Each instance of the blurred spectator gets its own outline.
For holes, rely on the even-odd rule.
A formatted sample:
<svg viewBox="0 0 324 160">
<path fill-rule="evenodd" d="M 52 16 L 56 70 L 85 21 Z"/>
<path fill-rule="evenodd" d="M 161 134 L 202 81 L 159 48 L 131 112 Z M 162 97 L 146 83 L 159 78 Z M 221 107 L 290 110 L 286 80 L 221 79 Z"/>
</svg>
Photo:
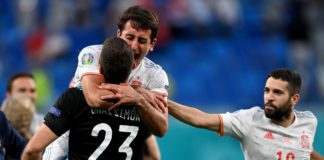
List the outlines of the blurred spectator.
<svg viewBox="0 0 324 160">
<path fill-rule="evenodd" d="M 24 95 L 15 94 L 17 95 L 7 97 L 3 103 L 1 108 L 4 113 L 8 119 L 9 123 L 28 141 L 29 141 L 33 134 L 31 129 L 31 125 L 35 112 L 35 108 L 34 103 L 31 101 L 32 100 Z"/>
<path fill-rule="evenodd" d="M 47 29 L 44 23 L 40 22 L 39 21 L 35 28 L 27 35 L 25 42 L 25 47 L 28 60 L 29 63 L 32 68 L 39 66 L 43 66 L 50 61 L 51 61 L 59 57 L 61 57 L 65 55 L 69 49 L 70 41 L 68 37 L 60 31 L 54 28 L 53 27 L 51 31 Z"/>
<path fill-rule="evenodd" d="M 35 104 L 37 96 L 36 95 L 36 83 L 33 75 L 29 73 L 19 73 L 14 75 L 8 80 L 7 85 L 7 89 L 6 94 L 7 98 L 10 97 L 16 96 L 23 95 L 27 96 L 31 101 L 31 103 Z M 32 118 L 32 122 L 30 127 L 33 134 L 36 130 L 43 122 L 43 115 L 38 114 L 34 114 Z M 24 113 L 19 113 L 14 112 L 10 114 L 22 114 Z M 13 111 L 16 109 L 7 109 Z M 8 107 L 12 105 L 7 106 Z"/>
</svg>

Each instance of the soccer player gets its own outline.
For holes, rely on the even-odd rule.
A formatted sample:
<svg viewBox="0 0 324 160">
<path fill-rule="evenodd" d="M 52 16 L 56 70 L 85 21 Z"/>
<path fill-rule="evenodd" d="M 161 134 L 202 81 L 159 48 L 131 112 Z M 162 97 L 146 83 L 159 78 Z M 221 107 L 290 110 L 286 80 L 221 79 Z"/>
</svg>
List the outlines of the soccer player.
<svg viewBox="0 0 324 160">
<path fill-rule="evenodd" d="M 142 94 L 160 113 L 165 118 L 161 119 L 160 125 L 152 125 L 153 129 L 152 131 L 155 135 L 162 136 L 165 134 L 168 126 L 167 118 L 168 114 L 164 97 L 168 95 L 167 88 L 169 84 L 167 75 L 161 67 L 145 57 L 149 51 L 153 51 L 157 39 L 158 25 L 158 18 L 155 13 L 145 8 L 138 6 L 132 6 L 125 11 L 121 16 L 118 23 L 118 27 L 117 36 L 125 40 L 131 48 L 135 59 L 134 67 L 128 79 L 129 83 L 133 86 L 135 90 Z M 89 107 L 111 108 L 111 104 L 100 98 L 103 95 L 108 95 L 113 93 L 98 87 L 102 83 L 104 83 L 104 77 L 99 74 L 99 59 L 103 45 L 93 45 L 84 48 L 80 53 L 78 57 L 78 66 L 73 80 L 71 86 L 81 86 Z M 61 154 L 66 154 L 64 151 L 67 145 L 67 136 L 63 136 L 48 147 L 45 152 L 44 157 L 52 159 Z M 148 150 L 153 152 L 148 152 L 154 157 L 151 159 L 160 159 L 158 147 L 154 136 L 152 135 L 147 140 Z M 144 116 L 148 116 L 151 114 L 143 115 Z"/>
<path fill-rule="evenodd" d="M 45 147 L 59 136 L 70 129 L 68 153 L 68 159 L 122 159 L 133 160 L 142 159 L 142 153 L 143 145 L 146 139 L 151 133 L 146 122 L 148 117 L 153 122 L 152 117 L 145 115 L 148 110 L 155 110 L 144 97 L 127 84 L 127 79 L 131 71 L 134 58 L 131 50 L 128 44 L 122 39 L 115 37 L 105 41 L 102 50 L 100 58 L 100 71 L 103 75 L 107 83 L 119 84 L 124 86 L 124 97 L 124 103 L 115 108 L 110 111 L 104 108 L 93 108 L 89 107 L 81 88 L 72 88 L 63 93 L 57 101 L 54 106 L 50 108 L 45 118 L 45 122 L 29 142 L 26 147 L 23 154 L 22 159 L 28 159 L 40 153 Z M 161 119 L 163 115 L 155 115 L 157 119 Z M 115 103 L 113 100 L 109 103 Z"/>
<path fill-rule="evenodd" d="M 264 94 L 264 109 L 257 107 L 244 110 L 240 110 L 233 113 L 217 114 L 208 114 L 194 108 L 182 105 L 172 101 L 168 101 L 169 113 L 176 118 L 188 124 L 201 128 L 205 128 L 210 130 L 217 131 L 220 136 L 225 135 L 229 135 L 239 140 L 241 144 L 245 159 L 250 160 L 271 160 L 275 159 L 280 160 L 284 159 L 291 160 L 310 159 L 311 155 L 315 159 L 313 151 L 313 143 L 317 125 L 317 120 L 311 111 L 296 111 L 295 106 L 298 102 L 300 97 L 301 81 L 299 74 L 286 69 L 273 70 L 269 75 L 265 85 Z"/>
<path fill-rule="evenodd" d="M 20 158 L 20 156 L 26 144 L 26 140 L 10 125 L 6 117 L 2 111 L 0 111 L 0 160 L 10 159 L 11 160 L 19 160 Z"/>
</svg>

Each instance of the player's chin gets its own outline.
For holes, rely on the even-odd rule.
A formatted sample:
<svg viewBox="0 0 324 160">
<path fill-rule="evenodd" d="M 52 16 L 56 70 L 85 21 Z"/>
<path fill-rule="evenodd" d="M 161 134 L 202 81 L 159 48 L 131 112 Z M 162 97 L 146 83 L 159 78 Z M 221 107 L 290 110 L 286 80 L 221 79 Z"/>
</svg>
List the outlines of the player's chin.
<svg viewBox="0 0 324 160">
<path fill-rule="evenodd" d="M 274 112 L 275 112 L 276 108 L 273 106 L 269 105 L 265 105 L 264 108 L 264 110 L 266 114 L 270 114 Z"/>
<path fill-rule="evenodd" d="M 273 109 L 268 109 L 270 108 L 266 109 L 266 107 L 264 111 L 267 118 L 272 118 L 274 113 L 275 113 L 275 110 Z"/>
</svg>

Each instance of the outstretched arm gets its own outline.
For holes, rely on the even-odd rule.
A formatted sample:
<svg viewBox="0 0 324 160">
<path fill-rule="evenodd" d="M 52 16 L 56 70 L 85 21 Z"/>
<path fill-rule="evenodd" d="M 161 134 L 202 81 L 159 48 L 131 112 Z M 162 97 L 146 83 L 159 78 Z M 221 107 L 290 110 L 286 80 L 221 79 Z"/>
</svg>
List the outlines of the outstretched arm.
<svg viewBox="0 0 324 160">
<path fill-rule="evenodd" d="M 311 152 L 311 160 L 324 160 L 324 157 L 322 156 L 314 150 Z"/>
<path fill-rule="evenodd" d="M 28 143 L 23 152 L 21 160 L 39 160 L 41 157 L 41 153 L 45 148 L 48 145 L 52 142 L 57 138 L 57 135 L 49 128 L 44 124 L 42 124 L 39 128 L 35 135 L 34 135 Z"/>
<path fill-rule="evenodd" d="M 219 131 L 220 130 L 220 126 L 219 115 L 215 114 L 208 114 L 201 111 L 195 108 L 183 105 L 170 100 L 168 100 L 168 108 L 171 115 L 177 119 L 183 122 L 193 126 L 201 128 L 205 128 L 211 130 Z"/>
<path fill-rule="evenodd" d="M 128 104 L 136 106 L 139 114 L 144 123 L 151 132 L 157 136 L 161 136 L 160 137 L 164 136 L 168 128 L 168 113 L 167 108 L 164 113 L 162 113 L 153 107 L 142 95 L 138 93 L 130 86 L 126 84 L 122 84 L 118 85 L 114 84 L 105 84 L 100 86 L 100 88 L 103 88 L 111 91 L 115 94 L 113 95 L 108 95 L 100 97 L 103 99 L 110 100 L 114 100 L 118 101 L 111 107 L 113 108 L 122 104 Z"/>
</svg>

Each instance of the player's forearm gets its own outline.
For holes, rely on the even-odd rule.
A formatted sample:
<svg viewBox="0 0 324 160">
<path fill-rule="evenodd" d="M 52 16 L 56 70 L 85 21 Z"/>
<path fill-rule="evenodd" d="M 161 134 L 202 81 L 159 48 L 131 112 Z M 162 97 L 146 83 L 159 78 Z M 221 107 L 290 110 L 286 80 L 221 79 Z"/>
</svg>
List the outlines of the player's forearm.
<svg viewBox="0 0 324 160">
<path fill-rule="evenodd" d="M 168 101 L 168 108 L 171 115 L 177 119 L 183 122 L 196 127 L 209 129 L 212 130 L 219 130 L 219 123 L 218 118 L 216 114 L 207 114 L 195 108 L 182 105 L 173 101 L 169 100 Z"/>
<path fill-rule="evenodd" d="M 40 160 L 41 158 L 41 153 L 40 152 L 36 152 L 26 151 L 27 152 L 23 152 L 21 159 L 22 160 Z"/>
<path fill-rule="evenodd" d="M 98 108 L 109 108 L 112 104 L 112 103 L 105 101 L 100 98 L 102 95 L 106 95 L 113 94 L 113 93 L 107 90 L 101 89 L 99 88 L 99 84 L 104 83 L 104 79 L 102 76 L 96 75 L 88 75 L 82 78 L 82 87 L 84 95 L 88 105 L 91 107 Z"/>
<path fill-rule="evenodd" d="M 113 104 L 110 102 L 104 101 L 99 98 L 103 95 L 107 95 L 111 93 L 107 92 L 105 94 L 105 91 L 104 90 L 100 91 L 96 89 L 91 90 L 93 91 L 84 91 L 84 93 L 87 92 L 89 93 L 85 94 L 84 94 L 86 98 L 87 103 L 90 107 L 97 108 L 111 108 L 109 107 Z"/>
<path fill-rule="evenodd" d="M 21 159 L 24 160 L 39 160 L 41 157 L 41 152 L 43 151 L 43 147 L 42 149 L 41 145 L 37 145 L 37 142 L 33 139 L 31 139 L 25 148 L 22 155 Z"/>
<path fill-rule="evenodd" d="M 135 91 L 143 96 L 154 108 L 163 113 L 165 113 L 167 108 L 167 103 L 166 101 L 167 93 L 153 92 L 146 89 L 141 86 L 132 86 L 132 87 Z"/>
<path fill-rule="evenodd" d="M 46 145 L 47 144 L 44 144 L 42 140 L 39 140 L 39 133 L 35 133 L 37 134 L 29 141 L 24 150 L 22 156 L 22 160 L 36 160 L 40 159 L 41 155 L 41 153 Z"/>
<path fill-rule="evenodd" d="M 168 100 L 168 108 L 171 115 L 177 119 L 183 122 L 194 126 L 199 127 L 199 125 L 195 119 L 199 116 L 201 116 L 201 113 L 197 110 L 196 109 L 187 107 L 170 100 Z"/>
<path fill-rule="evenodd" d="M 153 107 L 152 105 L 145 100 L 143 96 L 141 96 L 141 97 L 138 101 L 137 105 L 138 107 L 137 108 L 140 116 L 143 121 L 143 122 L 151 132 L 155 135 L 160 137 L 164 136 L 167 131 L 168 127 L 167 112 L 163 114 L 154 108 Z"/>
<path fill-rule="evenodd" d="M 37 131 L 28 143 L 25 148 L 22 155 L 22 159 L 25 160 L 33 160 L 40 159 L 42 151 L 46 148 L 46 146 L 53 142 L 58 136 L 46 125 L 44 124 L 42 124 L 38 129 Z"/>
</svg>

